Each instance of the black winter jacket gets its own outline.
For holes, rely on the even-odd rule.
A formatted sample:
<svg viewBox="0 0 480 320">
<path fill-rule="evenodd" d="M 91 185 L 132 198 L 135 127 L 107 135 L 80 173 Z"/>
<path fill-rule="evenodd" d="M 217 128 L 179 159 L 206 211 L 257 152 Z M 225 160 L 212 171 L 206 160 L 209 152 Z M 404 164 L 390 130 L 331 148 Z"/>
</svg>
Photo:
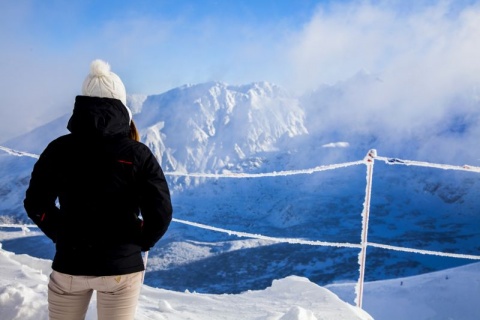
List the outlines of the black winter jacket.
<svg viewBox="0 0 480 320">
<path fill-rule="evenodd" d="M 172 219 L 172 207 L 168 186 L 159 164 L 147 146 L 130 138 L 129 116 L 121 101 L 115 99 L 77 96 L 73 113 L 67 127 L 71 133 L 52 141 L 43 152 L 34 167 L 24 203 L 28 215 L 57 246 L 52 268 L 57 271 L 73 275 L 92 275 L 97 276 L 126 274 L 144 270 L 141 252 L 149 250 L 165 233 Z"/>
</svg>

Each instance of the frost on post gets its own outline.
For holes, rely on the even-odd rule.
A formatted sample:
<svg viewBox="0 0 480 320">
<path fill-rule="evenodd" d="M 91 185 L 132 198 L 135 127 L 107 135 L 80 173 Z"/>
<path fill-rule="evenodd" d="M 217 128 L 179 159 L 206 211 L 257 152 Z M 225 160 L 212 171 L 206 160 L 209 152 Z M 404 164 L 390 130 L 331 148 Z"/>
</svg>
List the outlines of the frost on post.
<svg viewBox="0 0 480 320">
<path fill-rule="evenodd" d="M 359 253 L 358 259 L 359 267 L 359 279 L 355 289 L 356 296 L 355 301 L 356 305 L 361 308 L 363 299 L 363 291 L 365 271 L 366 255 L 369 218 L 370 205 L 373 171 L 374 158 L 378 155 L 375 149 L 371 149 L 367 154 L 364 160 L 367 167 L 366 181 L 365 200 L 363 205 L 362 218 L 361 245 L 361 249 Z"/>
</svg>

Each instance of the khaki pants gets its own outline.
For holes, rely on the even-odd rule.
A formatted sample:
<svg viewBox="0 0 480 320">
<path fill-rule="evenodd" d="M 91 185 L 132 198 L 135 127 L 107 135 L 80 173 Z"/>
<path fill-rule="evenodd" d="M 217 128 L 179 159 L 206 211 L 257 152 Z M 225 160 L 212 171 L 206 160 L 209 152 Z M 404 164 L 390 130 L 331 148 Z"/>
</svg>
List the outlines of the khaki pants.
<svg viewBox="0 0 480 320">
<path fill-rule="evenodd" d="M 105 276 L 101 277 L 89 276 L 73 276 L 53 271 L 48 285 L 48 295 L 49 317 L 52 320 L 81 320 L 85 319 L 86 314 L 93 291 L 97 290 L 97 311 L 99 320 L 130 320 L 134 319 L 136 309 L 142 283 L 142 276 L 143 272 L 139 272 L 120 276 Z"/>
</svg>

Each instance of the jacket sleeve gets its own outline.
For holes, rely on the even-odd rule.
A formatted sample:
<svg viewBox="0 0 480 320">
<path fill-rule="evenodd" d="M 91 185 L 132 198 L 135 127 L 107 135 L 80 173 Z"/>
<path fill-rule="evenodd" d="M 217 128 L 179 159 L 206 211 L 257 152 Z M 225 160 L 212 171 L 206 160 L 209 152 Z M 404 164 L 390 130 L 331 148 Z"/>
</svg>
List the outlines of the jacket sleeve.
<svg viewBox="0 0 480 320">
<path fill-rule="evenodd" d="M 55 166 L 53 160 L 51 147 L 49 146 L 41 155 L 39 159 L 34 166 L 31 176 L 29 187 L 27 189 L 24 201 L 24 207 L 28 215 L 39 228 L 54 242 L 56 242 L 59 216 L 59 209 L 55 204 L 57 196 L 54 185 L 55 178 L 54 171 Z"/>
<path fill-rule="evenodd" d="M 141 243 L 142 251 L 148 251 L 164 235 L 168 228 L 172 219 L 172 215 L 173 211 L 171 201 L 169 189 L 163 172 L 158 162 L 148 148 L 148 151 L 141 170 L 142 177 L 140 184 L 140 208 L 143 220 Z"/>
</svg>

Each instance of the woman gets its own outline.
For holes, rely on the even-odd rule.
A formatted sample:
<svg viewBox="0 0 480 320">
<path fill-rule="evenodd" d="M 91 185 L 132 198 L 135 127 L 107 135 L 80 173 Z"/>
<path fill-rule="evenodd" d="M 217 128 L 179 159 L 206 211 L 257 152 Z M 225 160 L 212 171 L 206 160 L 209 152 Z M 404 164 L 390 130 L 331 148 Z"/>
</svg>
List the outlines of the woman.
<svg viewBox="0 0 480 320">
<path fill-rule="evenodd" d="M 97 290 L 97 305 L 98 319 L 133 320 L 140 291 L 144 266 L 140 252 L 147 251 L 165 234 L 172 218 L 172 209 L 169 189 L 160 165 L 147 147 L 138 141 L 139 136 L 129 110 L 126 106 L 126 92 L 123 83 L 104 61 L 96 60 L 91 63 L 91 70 L 83 84 L 82 95 L 76 97 L 75 106 L 67 127 L 71 133 L 52 141 L 43 152 L 34 167 L 24 203 L 28 215 L 56 245 L 56 252 L 53 263 L 48 289 L 49 319 L 84 319 L 86 314 L 93 290 Z"/>
</svg>

